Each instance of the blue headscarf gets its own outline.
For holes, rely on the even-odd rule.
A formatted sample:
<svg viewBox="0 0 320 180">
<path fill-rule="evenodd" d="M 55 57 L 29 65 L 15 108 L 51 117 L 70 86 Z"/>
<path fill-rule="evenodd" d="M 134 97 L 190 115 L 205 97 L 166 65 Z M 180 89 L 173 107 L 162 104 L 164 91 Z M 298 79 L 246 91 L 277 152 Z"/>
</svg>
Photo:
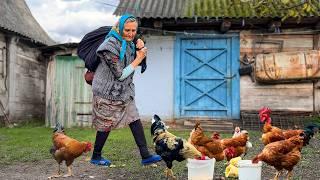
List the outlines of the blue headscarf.
<svg viewBox="0 0 320 180">
<path fill-rule="evenodd" d="M 129 43 L 133 53 L 134 51 L 135 53 L 135 46 L 133 42 L 128 42 L 122 38 L 123 33 L 124 25 L 127 19 L 132 18 L 136 19 L 135 18 L 133 15 L 129 14 L 124 14 L 124 15 L 120 17 L 118 24 L 119 32 L 117 32 L 115 28 L 112 28 L 106 37 L 107 38 L 111 37 L 115 37 L 117 40 L 121 42 L 120 59 L 120 61 L 122 61 L 125 55 L 126 50 L 127 46 L 127 43 Z"/>
</svg>

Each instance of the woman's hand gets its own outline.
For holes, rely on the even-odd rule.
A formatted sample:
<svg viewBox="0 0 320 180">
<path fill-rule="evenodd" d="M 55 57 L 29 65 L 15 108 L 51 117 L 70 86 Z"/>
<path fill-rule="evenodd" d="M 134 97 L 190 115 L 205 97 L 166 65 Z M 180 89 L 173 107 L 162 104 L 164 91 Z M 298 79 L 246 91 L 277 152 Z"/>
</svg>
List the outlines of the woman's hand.
<svg viewBox="0 0 320 180">
<path fill-rule="evenodd" d="M 139 62 L 139 63 L 146 57 L 147 53 L 147 48 L 145 47 L 144 46 L 141 50 L 137 51 L 136 52 L 136 58 Z"/>
<path fill-rule="evenodd" d="M 139 50 L 143 48 L 144 46 L 144 42 L 140 39 L 138 39 L 136 43 L 136 48 Z"/>
<path fill-rule="evenodd" d="M 137 67 L 146 56 L 147 54 L 147 48 L 145 47 L 144 46 L 141 50 L 137 51 L 136 52 L 136 56 L 135 60 L 131 63 L 134 67 Z"/>
</svg>

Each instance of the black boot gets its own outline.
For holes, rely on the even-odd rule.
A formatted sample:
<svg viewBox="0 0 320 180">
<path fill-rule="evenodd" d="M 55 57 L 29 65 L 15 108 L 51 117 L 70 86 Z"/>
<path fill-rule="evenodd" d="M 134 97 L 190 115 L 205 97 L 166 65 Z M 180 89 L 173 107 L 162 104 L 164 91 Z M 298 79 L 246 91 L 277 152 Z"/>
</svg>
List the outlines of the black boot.
<svg viewBox="0 0 320 180">
<path fill-rule="evenodd" d="M 96 136 L 96 138 L 93 152 L 92 156 L 91 161 L 92 164 L 101 165 L 109 166 L 111 163 L 111 161 L 107 159 L 104 159 L 101 155 L 102 150 L 110 132 L 110 131 L 107 132 L 97 131 Z"/>
<path fill-rule="evenodd" d="M 143 128 L 142 124 L 140 120 L 137 120 L 129 124 L 131 131 L 134 137 L 136 143 L 139 149 L 142 159 L 145 159 L 151 156 L 148 150 L 147 145 L 147 144 Z"/>
<path fill-rule="evenodd" d="M 142 165 L 146 165 L 155 163 L 156 162 L 161 161 L 161 157 L 157 155 L 151 155 L 148 150 L 145 135 L 144 133 L 142 124 L 140 120 L 136 120 L 130 124 L 129 125 L 133 135 L 136 143 L 139 149 L 142 159 L 141 161 Z"/>
</svg>

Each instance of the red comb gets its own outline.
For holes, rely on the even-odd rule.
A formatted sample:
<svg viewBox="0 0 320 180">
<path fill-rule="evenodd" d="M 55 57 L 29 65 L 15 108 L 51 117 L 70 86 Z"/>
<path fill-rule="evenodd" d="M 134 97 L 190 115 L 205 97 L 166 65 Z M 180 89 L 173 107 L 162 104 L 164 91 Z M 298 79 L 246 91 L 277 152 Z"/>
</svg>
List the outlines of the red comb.
<svg viewBox="0 0 320 180">
<path fill-rule="evenodd" d="M 271 123 L 271 117 L 270 119 L 271 109 L 267 107 L 264 107 L 260 109 L 259 112 L 259 117 L 261 122 L 267 121 L 265 122 L 270 123 Z"/>
</svg>

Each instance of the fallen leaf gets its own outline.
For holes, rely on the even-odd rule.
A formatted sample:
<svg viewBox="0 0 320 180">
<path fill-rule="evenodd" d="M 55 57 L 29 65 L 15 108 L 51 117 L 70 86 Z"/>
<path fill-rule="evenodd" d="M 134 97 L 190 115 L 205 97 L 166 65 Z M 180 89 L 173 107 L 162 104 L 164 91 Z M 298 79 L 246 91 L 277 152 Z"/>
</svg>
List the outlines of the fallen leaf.
<svg viewBox="0 0 320 180">
<path fill-rule="evenodd" d="M 156 164 L 152 164 L 149 166 L 154 167 L 158 167 L 158 165 Z"/>
</svg>

